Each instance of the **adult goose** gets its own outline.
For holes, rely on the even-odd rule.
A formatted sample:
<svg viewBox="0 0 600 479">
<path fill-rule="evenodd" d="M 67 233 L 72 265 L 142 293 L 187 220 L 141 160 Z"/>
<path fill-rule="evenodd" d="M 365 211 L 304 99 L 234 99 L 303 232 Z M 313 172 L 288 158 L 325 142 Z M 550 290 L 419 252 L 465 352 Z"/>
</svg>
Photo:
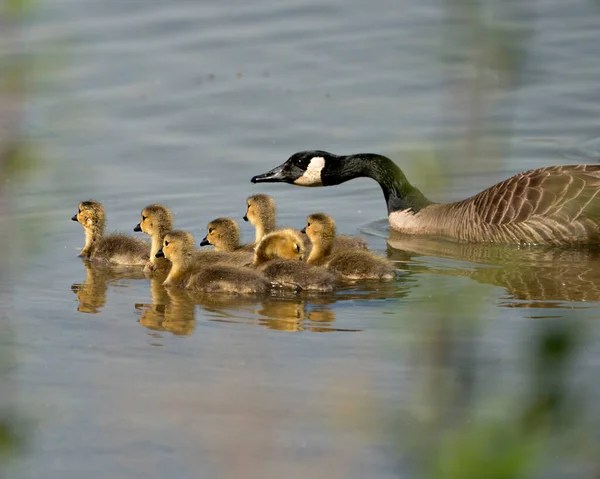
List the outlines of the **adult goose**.
<svg viewBox="0 0 600 479">
<path fill-rule="evenodd" d="M 318 150 L 300 152 L 293 155 L 284 163 L 263 174 L 252 177 L 252 182 L 283 182 L 303 186 L 326 186 L 337 185 L 355 178 L 368 177 L 378 181 L 387 203 L 389 221 L 392 229 L 404 233 L 436 236 L 463 242 L 563 245 L 600 243 L 600 165 L 567 165 L 539 168 L 517 174 L 465 200 L 447 204 L 436 204 L 427 199 L 417 188 L 410 184 L 398 166 L 385 156 L 367 153 L 341 156 Z"/>
</svg>

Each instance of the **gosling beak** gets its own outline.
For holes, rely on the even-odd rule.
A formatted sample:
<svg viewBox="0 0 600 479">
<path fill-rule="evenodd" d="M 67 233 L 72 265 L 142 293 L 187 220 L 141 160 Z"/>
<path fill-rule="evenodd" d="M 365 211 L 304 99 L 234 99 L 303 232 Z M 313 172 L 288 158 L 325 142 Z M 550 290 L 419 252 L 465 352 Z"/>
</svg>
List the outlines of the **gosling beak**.
<svg viewBox="0 0 600 479">
<path fill-rule="evenodd" d="M 267 172 L 260 175 L 254 176 L 251 180 L 252 183 L 269 182 L 284 182 L 288 181 L 283 172 L 284 164 L 278 166 Z"/>
<path fill-rule="evenodd" d="M 77 218 L 77 214 L 75 214 L 71 219 L 74 221 L 78 221 Z"/>
<path fill-rule="evenodd" d="M 306 234 L 306 227 L 305 227 L 299 231 L 302 232 L 300 233 Z"/>
<path fill-rule="evenodd" d="M 211 244 L 208 239 L 206 235 L 200 243 L 200 247 L 205 246 L 211 245 Z"/>
<path fill-rule="evenodd" d="M 159 258 L 161 257 L 165 257 L 164 253 L 162 248 L 160 248 L 155 255 L 155 257 Z"/>
<path fill-rule="evenodd" d="M 135 232 L 140 232 L 142 231 L 141 226 L 139 223 L 133 228 L 134 233 Z"/>
<path fill-rule="evenodd" d="M 244 221 L 248 222 L 249 220 L 246 214 L 245 216 L 244 214 L 243 219 Z"/>
</svg>

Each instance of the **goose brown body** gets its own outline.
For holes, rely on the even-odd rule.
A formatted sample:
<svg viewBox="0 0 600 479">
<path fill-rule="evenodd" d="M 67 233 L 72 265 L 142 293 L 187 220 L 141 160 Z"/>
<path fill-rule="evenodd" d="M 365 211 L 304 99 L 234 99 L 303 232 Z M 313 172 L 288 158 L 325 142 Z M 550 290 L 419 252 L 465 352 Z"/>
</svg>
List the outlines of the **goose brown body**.
<svg viewBox="0 0 600 479">
<path fill-rule="evenodd" d="M 311 264 L 323 265 L 343 279 L 350 280 L 373 279 L 392 279 L 395 275 L 393 265 L 387 260 L 370 252 L 362 250 L 348 250 L 335 253 L 333 249 L 336 229 L 334 219 L 324 213 L 317 213 L 307 217 L 307 224 L 304 230 L 313 244 L 313 248 L 307 260 Z"/>
<path fill-rule="evenodd" d="M 545 167 L 519 173 L 467 199 L 449 204 L 436 204 L 428 200 L 417 188 L 410 184 L 398 166 L 389 159 L 381 155 L 366 153 L 342 156 L 316 150 L 296 153 L 284 163 L 268 172 L 251 178 L 253 182 L 286 182 L 303 186 L 326 186 L 337 185 L 358 177 L 367 177 L 377 180 L 382 190 L 387 204 L 390 226 L 401 233 L 436 236 L 461 242 L 560 245 L 600 243 L 600 165 L 568 165 Z"/>
<path fill-rule="evenodd" d="M 106 221 L 104 208 L 99 202 L 92 200 L 80 202 L 78 208 L 78 213 L 71 218 L 80 223 L 85 230 L 85 245 L 78 256 L 89 258 L 93 261 L 101 261 L 114 264 L 142 266 L 149 260 L 150 246 L 147 242 L 121 233 L 104 234 Z"/>
<path fill-rule="evenodd" d="M 415 234 L 427 234 L 456 239 L 466 242 L 523 243 L 552 245 L 581 244 L 600 241 L 600 165 L 575 165 L 540 168 L 518 174 L 470 198 L 452 204 L 433 204 L 415 212 L 408 210 L 393 212 L 389 216 L 391 226 L 397 231 Z"/>
</svg>

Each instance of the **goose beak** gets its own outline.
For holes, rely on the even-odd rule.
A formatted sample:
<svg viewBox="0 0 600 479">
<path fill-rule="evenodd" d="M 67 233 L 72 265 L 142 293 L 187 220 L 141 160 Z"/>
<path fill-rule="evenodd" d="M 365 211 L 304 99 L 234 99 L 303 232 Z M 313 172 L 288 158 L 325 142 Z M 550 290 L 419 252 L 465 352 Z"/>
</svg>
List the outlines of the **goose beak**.
<svg viewBox="0 0 600 479">
<path fill-rule="evenodd" d="M 243 219 L 244 221 L 248 222 L 249 220 L 246 214 L 245 216 L 244 214 Z"/>
<path fill-rule="evenodd" d="M 155 257 L 159 258 L 161 257 L 165 257 L 164 253 L 162 248 L 158 250 L 155 256 Z"/>
<path fill-rule="evenodd" d="M 142 231 L 141 226 L 139 223 L 133 228 L 134 233 L 135 232 L 140 232 Z"/>
<path fill-rule="evenodd" d="M 71 219 L 74 221 L 78 221 L 77 218 L 77 214 L 75 214 Z"/>
<path fill-rule="evenodd" d="M 205 246 L 211 245 L 210 241 L 208 239 L 206 235 L 200 243 L 200 247 Z"/>
<path fill-rule="evenodd" d="M 254 176 L 251 180 L 252 183 L 271 182 L 284 182 L 288 181 L 283 171 L 284 164 L 278 166 L 267 172 L 260 175 Z"/>
<path fill-rule="evenodd" d="M 304 234 L 306 234 L 306 227 L 305 227 L 301 229 L 300 232 Z"/>
</svg>

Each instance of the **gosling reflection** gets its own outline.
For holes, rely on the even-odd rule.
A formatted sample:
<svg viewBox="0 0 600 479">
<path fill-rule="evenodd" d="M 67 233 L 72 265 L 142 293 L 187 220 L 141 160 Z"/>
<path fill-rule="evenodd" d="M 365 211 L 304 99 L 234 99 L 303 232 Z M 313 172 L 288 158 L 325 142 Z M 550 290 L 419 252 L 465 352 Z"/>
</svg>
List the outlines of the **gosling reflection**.
<svg viewBox="0 0 600 479">
<path fill-rule="evenodd" d="M 551 303 L 544 304 L 540 301 L 563 301 L 567 302 L 600 301 L 600 246 L 562 248 L 532 247 L 524 246 L 459 244 L 437 240 L 420 238 L 418 241 L 405 235 L 392 234 L 388 240 L 388 253 L 391 260 L 406 261 L 417 256 L 433 256 L 477 264 L 462 265 L 459 269 L 428 269 L 429 272 L 466 277 L 479 282 L 504 287 L 508 292 L 512 301 L 505 302 L 505 306 L 515 306 L 556 307 Z"/>
<path fill-rule="evenodd" d="M 410 287 L 410 273 L 394 282 L 383 283 L 376 281 L 349 285 L 330 294 L 304 292 L 300 293 L 276 291 L 270 296 L 264 297 L 196 292 L 174 288 L 166 288 L 161 284 L 165 277 L 152 277 L 150 281 L 151 302 L 147 304 L 135 304 L 136 309 L 141 311 L 140 324 L 148 329 L 156 331 L 168 331 L 180 335 L 193 334 L 195 327 L 195 306 L 200 306 L 202 320 L 207 321 L 244 325 L 257 325 L 267 329 L 285 332 L 333 332 L 359 331 L 336 323 L 335 305 L 346 301 L 379 300 L 385 301 L 405 297 Z"/>
<path fill-rule="evenodd" d="M 277 298 L 271 298 L 263 302 L 256 310 L 256 314 L 259 315 L 258 323 L 262 326 L 268 329 L 289 332 L 296 332 L 303 331 L 308 314 L 306 301 L 292 298 L 288 300 Z"/>
<path fill-rule="evenodd" d="M 174 288 L 168 290 L 161 284 L 167 275 L 159 275 L 151 278 L 150 283 L 151 303 L 147 304 L 141 303 L 135 305 L 136 309 L 141 311 L 139 323 L 148 329 L 158 331 L 167 331 L 177 335 L 191 335 L 195 329 L 195 306 L 193 301 L 189 297 L 185 291 Z"/>
<path fill-rule="evenodd" d="M 93 263 L 88 260 L 84 260 L 86 275 L 83 283 L 75 283 L 71 286 L 71 290 L 76 294 L 79 303 L 76 311 L 84 313 L 95 314 L 99 313 L 106 303 L 106 297 L 109 284 L 124 279 L 144 279 L 145 277 L 141 268 L 135 268 L 112 266 L 99 263 Z"/>
</svg>

